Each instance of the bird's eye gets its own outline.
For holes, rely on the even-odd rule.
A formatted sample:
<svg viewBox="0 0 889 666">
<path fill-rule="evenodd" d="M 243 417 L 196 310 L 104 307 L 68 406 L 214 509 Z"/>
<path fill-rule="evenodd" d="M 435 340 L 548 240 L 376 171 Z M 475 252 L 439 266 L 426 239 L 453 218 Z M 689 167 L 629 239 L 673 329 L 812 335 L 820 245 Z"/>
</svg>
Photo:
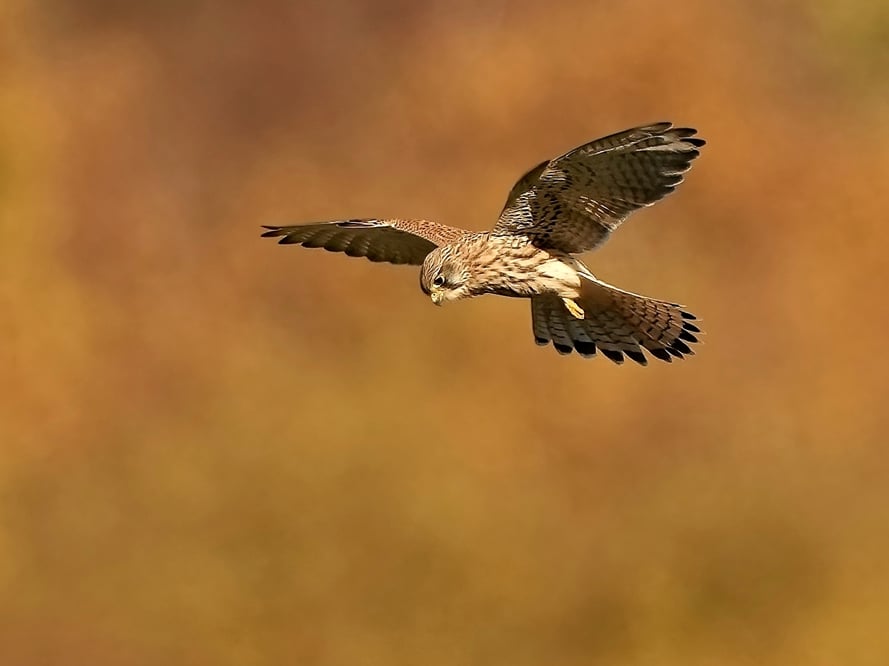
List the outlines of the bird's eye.
<svg viewBox="0 0 889 666">
<path fill-rule="evenodd" d="M 445 279 L 443 275 L 439 275 L 435 277 L 433 281 L 433 285 L 437 287 L 442 287 L 445 283 Z"/>
</svg>

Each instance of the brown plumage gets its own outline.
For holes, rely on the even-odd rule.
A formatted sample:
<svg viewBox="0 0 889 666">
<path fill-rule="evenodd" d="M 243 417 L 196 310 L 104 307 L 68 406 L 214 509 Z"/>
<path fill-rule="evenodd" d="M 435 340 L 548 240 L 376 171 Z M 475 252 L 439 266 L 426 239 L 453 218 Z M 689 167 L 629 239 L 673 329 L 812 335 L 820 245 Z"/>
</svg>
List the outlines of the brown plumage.
<svg viewBox="0 0 889 666">
<path fill-rule="evenodd" d="M 531 298 L 534 339 L 540 345 L 552 343 L 558 352 L 593 356 L 598 352 L 620 364 L 625 356 L 643 365 L 648 362 L 643 350 L 664 362 L 693 353 L 689 345 L 697 342 L 695 317 L 676 304 L 623 291 L 598 280 L 574 254 L 598 247 L 635 209 L 651 205 L 674 190 L 705 143 L 690 128 L 674 128 L 667 122 L 628 130 L 588 143 L 530 170 L 513 187 L 498 221 L 490 233 L 471 232 L 425 220 L 361 219 L 269 228 L 262 236 L 279 237 L 282 244 L 301 244 L 392 263 L 421 265 L 420 285 L 436 304 L 484 294 Z"/>
</svg>

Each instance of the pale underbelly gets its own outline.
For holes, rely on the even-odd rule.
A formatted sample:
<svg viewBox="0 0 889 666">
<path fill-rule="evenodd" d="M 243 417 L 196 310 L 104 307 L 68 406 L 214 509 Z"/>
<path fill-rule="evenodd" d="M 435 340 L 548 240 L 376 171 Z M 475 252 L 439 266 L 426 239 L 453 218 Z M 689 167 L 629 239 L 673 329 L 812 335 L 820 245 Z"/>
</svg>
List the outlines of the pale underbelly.
<svg viewBox="0 0 889 666">
<path fill-rule="evenodd" d="M 578 269 L 568 263 L 576 265 L 580 263 L 570 257 L 565 260 L 557 258 L 551 258 L 532 268 L 527 266 L 505 267 L 489 284 L 488 292 L 509 297 L 529 297 L 546 294 L 552 294 L 564 298 L 573 299 L 579 296 L 581 280 Z"/>
</svg>

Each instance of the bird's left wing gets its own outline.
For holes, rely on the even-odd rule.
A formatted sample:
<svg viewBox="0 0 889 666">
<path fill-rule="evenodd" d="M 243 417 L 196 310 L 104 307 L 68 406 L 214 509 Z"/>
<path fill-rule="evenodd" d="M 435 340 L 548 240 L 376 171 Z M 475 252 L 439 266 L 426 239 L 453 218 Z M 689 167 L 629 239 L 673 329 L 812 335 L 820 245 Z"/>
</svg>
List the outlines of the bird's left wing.
<svg viewBox="0 0 889 666">
<path fill-rule="evenodd" d="M 266 226 L 262 237 L 280 237 L 279 244 L 297 244 L 311 248 L 323 248 L 329 251 L 342 252 L 350 256 L 365 257 L 374 262 L 387 262 L 395 264 L 422 264 L 425 258 L 435 247 L 459 240 L 466 232 L 460 229 L 425 220 L 381 219 L 353 219 L 292 226 Z"/>
<path fill-rule="evenodd" d="M 634 210 L 654 203 L 673 191 L 706 141 L 695 136 L 696 130 L 688 128 L 673 128 L 670 123 L 663 122 L 617 133 L 583 145 L 555 159 L 541 163 L 522 177 L 511 190 L 499 219 L 492 233 L 496 235 L 527 235 L 535 245 L 576 254 L 599 246 Z"/>
</svg>

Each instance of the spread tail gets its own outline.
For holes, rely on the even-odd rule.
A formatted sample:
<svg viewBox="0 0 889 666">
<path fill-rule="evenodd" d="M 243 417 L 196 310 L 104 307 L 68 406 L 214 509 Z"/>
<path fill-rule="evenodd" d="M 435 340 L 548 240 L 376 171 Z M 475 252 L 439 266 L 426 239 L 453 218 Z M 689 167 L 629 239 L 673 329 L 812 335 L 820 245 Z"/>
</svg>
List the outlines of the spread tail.
<svg viewBox="0 0 889 666">
<path fill-rule="evenodd" d="M 556 295 L 532 296 L 532 323 L 536 343 L 543 346 L 551 342 L 560 354 L 569 354 L 573 349 L 585 357 L 593 356 L 598 352 L 616 363 L 622 363 L 625 355 L 642 366 L 648 364 L 643 349 L 656 358 L 668 362 L 694 353 L 689 345 L 699 342 L 696 334 L 701 330 L 693 323 L 697 317 L 681 309 L 679 305 L 627 292 L 593 279 L 583 278 L 581 288 L 581 296 L 568 306 Z"/>
</svg>

